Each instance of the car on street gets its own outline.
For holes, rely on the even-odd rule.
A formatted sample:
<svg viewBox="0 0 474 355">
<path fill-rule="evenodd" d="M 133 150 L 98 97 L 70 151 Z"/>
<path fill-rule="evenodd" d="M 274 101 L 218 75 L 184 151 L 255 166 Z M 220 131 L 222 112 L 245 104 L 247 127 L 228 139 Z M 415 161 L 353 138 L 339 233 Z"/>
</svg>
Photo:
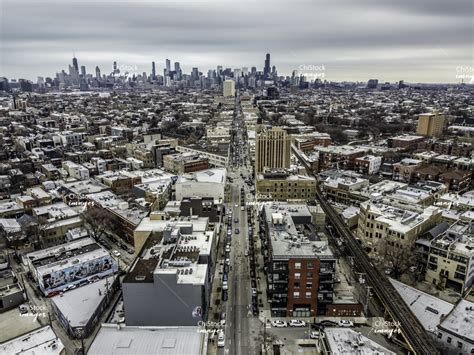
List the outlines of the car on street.
<svg viewBox="0 0 474 355">
<path fill-rule="evenodd" d="M 389 268 L 385 269 L 384 273 L 387 275 L 391 275 L 393 271 L 393 269 L 392 268 Z"/>
<path fill-rule="evenodd" d="M 256 288 L 252 288 L 252 296 L 257 296 L 257 289 Z"/>
<path fill-rule="evenodd" d="M 281 328 L 282 327 L 287 327 L 288 325 L 286 321 L 278 320 L 274 320 L 270 322 L 273 327 Z"/>
<path fill-rule="evenodd" d="M 121 255 L 120 252 L 116 251 L 118 250 L 113 250 L 112 252 L 113 256 L 118 257 L 122 256 Z"/>
<path fill-rule="evenodd" d="M 239 234 L 240 232 L 239 228 L 235 228 L 234 232 L 235 234 Z"/>
<path fill-rule="evenodd" d="M 223 281 L 222 284 L 222 289 L 224 290 L 228 290 L 228 281 Z"/>
<path fill-rule="evenodd" d="M 245 207 L 243 205 L 241 208 L 241 211 L 244 211 L 245 209 Z"/>
<path fill-rule="evenodd" d="M 259 315 L 258 314 L 258 305 L 256 304 L 252 304 L 252 314 L 255 316 Z"/>
<path fill-rule="evenodd" d="M 230 252 L 230 246 L 228 245 L 226 245 L 225 250 L 225 252 Z"/>
<path fill-rule="evenodd" d="M 245 249 L 244 254 L 246 256 L 250 255 L 249 254 L 249 253 L 248 249 Z"/>
<path fill-rule="evenodd" d="M 222 299 L 223 301 L 227 301 L 228 299 L 228 293 L 227 291 L 223 291 L 222 294 Z"/>
<path fill-rule="evenodd" d="M 225 312 L 221 314 L 221 318 L 220 325 L 224 327 L 226 323 L 226 314 Z"/>
<path fill-rule="evenodd" d="M 238 207 L 238 204 L 235 204 L 235 207 Z"/>
<path fill-rule="evenodd" d="M 305 322 L 301 320 L 293 319 L 294 320 L 290 320 L 289 325 L 291 327 L 305 327 L 306 325 L 306 323 Z"/>
<path fill-rule="evenodd" d="M 20 314 L 24 314 L 28 313 L 29 308 L 28 307 L 28 306 L 23 304 L 19 306 L 19 310 Z"/>
<path fill-rule="evenodd" d="M 338 326 L 341 327 L 353 327 L 354 325 L 352 321 L 346 320 L 341 320 L 338 322 Z"/>
<path fill-rule="evenodd" d="M 223 330 L 222 330 L 218 333 L 218 337 L 217 346 L 220 347 L 224 347 L 225 345 L 225 334 Z"/>
<path fill-rule="evenodd" d="M 234 223 L 238 223 L 239 221 L 238 217 L 237 219 L 236 217 L 234 220 Z"/>
<path fill-rule="evenodd" d="M 321 332 L 317 331 L 313 330 L 312 332 L 311 330 L 310 337 L 312 339 L 319 339 L 320 333 Z"/>
</svg>

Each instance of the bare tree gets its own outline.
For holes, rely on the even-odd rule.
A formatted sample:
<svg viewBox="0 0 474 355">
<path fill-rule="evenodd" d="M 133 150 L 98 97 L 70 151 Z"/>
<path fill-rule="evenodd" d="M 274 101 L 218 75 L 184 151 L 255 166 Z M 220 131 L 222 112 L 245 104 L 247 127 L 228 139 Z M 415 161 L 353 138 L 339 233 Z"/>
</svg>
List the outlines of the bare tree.
<svg viewBox="0 0 474 355">
<path fill-rule="evenodd" d="M 387 265 L 388 264 L 392 270 L 393 274 L 392 275 L 395 279 L 399 279 L 402 275 L 406 273 L 410 267 L 416 264 L 416 252 L 414 247 L 403 246 L 399 243 L 394 242 L 393 240 L 388 239 L 383 241 L 379 242 L 378 247 L 379 254 L 382 258 L 383 262 Z"/>
<path fill-rule="evenodd" d="M 99 241 L 102 236 L 106 234 L 106 231 L 111 229 L 111 220 L 109 215 L 106 211 L 101 208 L 95 207 L 88 207 L 82 214 L 84 225 L 90 235 L 94 240 Z"/>
</svg>

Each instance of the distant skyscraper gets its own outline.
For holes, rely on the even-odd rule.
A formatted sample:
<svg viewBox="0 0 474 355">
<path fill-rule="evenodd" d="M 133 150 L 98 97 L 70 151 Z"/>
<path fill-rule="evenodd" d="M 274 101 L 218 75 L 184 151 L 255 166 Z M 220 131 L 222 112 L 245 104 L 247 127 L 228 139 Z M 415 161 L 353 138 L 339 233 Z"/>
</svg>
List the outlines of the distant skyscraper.
<svg viewBox="0 0 474 355">
<path fill-rule="evenodd" d="M 155 80 L 156 78 L 156 72 L 155 63 L 153 60 L 152 65 L 152 80 Z"/>
<path fill-rule="evenodd" d="M 226 80 L 224 81 L 223 90 L 223 96 L 226 97 L 231 97 L 235 96 L 235 82 L 232 80 Z"/>
<path fill-rule="evenodd" d="M 95 70 L 96 76 L 96 80 L 99 81 L 101 80 L 101 74 L 99 66 L 96 66 Z"/>
<path fill-rule="evenodd" d="M 270 72 L 270 55 L 268 52 L 266 55 L 264 70 L 264 77 L 267 78 L 269 76 Z"/>
<path fill-rule="evenodd" d="M 372 89 L 376 89 L 378 86 L 378 79 L 369 79 L 367 84 L 367 88 Z"/>
<path fill-rule="evenodd" d="M 171 67 L 171 63 L 169 59 L 166 59 L 166 68 L 165 68 L 166 70 L 165 75 L 170 75 Z"/>
<path fill-rule="evenodd" d="M 197 67 L 193 67 L 195 68 L 192 68 L 191 76 L 192 80 L 198 80 L 199 78 L 199 72 Z"/>
<path fill-rule="evenodd" d="M 257 68 L 256 67 L 252 67 L 251 70 L 251 74 L 254 75 L 256 74 L 257 70 Z"/>
<path fill-rule="evenodd" d="M 263 173 L 266 169 L 283 168 L 290 168 L 290 138 L 286 131 L 277 127 L 271 128 L 273 129 L 263 131 L 257 134 L 255 149 L 255 173 Z"/>
<path fill-rule="evenodd" d="M 77 73 L 79 73 L 79 70 L 77 58 L 74 57 L 72 60 L 73 66 Z"/>
<path fill-rule="evenodd" d="M 86 76 L 86 68 L 85 66 L 81 66 L 81 76 L 84 77 Z"/>
<path fill-rule="evenodd" d="M 181 80 L 181 66 L 180 68 L 179 62 L 175 62 L 174 65 L 174 70 L 176 74 L 176 78 L 179 80 Z"/>
<path fill-rule="evenodd" d="M 114 74 L 118 73 L 117 63 L 115 60 L 113 63 L 113 72 Z"/>
</svg>

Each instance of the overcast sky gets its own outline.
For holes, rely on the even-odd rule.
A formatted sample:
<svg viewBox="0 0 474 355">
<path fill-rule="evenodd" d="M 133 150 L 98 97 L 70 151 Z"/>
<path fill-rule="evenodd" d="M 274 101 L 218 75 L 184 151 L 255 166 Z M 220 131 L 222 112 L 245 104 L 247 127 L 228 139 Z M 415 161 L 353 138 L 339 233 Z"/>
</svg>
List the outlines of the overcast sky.
<svg viewBox="0 0 474 355">
<path fill-rule="evenodd" d="M 474 67 L 473 0 L 300 0 L 192 1 L 58 0 L 54 1 L 32 0 L 0 0 L 0 76 L 11 78 L 27 78 L 36 81 L 37 76 L 53 76 L 70 65 L 74 50 L 80 65 L 85 65 L 88 72 L 93 72 L 97 64 L 104 73 L 110 73 L 114 59 L 121 65 L 139 73 L 151 71 L 151 61 L 155 61 L 160 75 L 166 58 L 180 62 L 184 72 L 190 72 L 195 65 L 204 73 L 218 65 L 234 68 L 255 66 L 262 71 L 266 52 L 271 53 L 271 64 L 276 66 L 279 74 L 289 74 L 295 69 L 308 74 L 323 75 L 328 80 L 366 80 L 370 78 L 393 82 L 402 79 L 409 82 L 460 82 L 456 76 L 461 68 Z M 301 66 L 318 66 L 315 72 Z"/>
</svg>

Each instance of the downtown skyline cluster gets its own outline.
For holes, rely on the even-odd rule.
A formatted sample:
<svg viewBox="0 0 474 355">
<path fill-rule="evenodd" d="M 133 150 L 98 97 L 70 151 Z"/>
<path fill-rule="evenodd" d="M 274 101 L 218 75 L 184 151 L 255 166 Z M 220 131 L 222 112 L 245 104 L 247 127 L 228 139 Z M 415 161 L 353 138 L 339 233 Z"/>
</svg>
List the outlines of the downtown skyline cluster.
<svg viewBox="0 0 474 355">
<path fill-rule="evenodd" d="M 239 67 L 248 63 L 260 63 L 261 53 L 270 52 L 278 61 L 279 74 L 289 75 L 301 65 L 325 65 L 327 80 L 344 81 L 364 81 L 373 76 L 392 83 L 402 78 L 408 82 L 428 82 L 460 83 L 456 68 L 472 65 L 472 2 L 465 0 L 459 0 L 449 5 L 439 0 L 420 0 L 415 3 L 405 0 L 396 2 L 364 0 L 345 0 L 335 3 L 326 0 L 312 1 L 303 0 L 270 2 L 266 0 L 256 4 L 246 0 L 237 2 L 219 2 L 207 0 L 194 2 L 148 1 L 73 1 L 63 4 L 56 1 L 4 0 L 1 5 L 1 12 L 9 16 L 3 16 L 0 29 L 2 45 L 0 61 L 0 76 L 36 80 L 37 76 L 53 73 L 64 63 L 69 61 L 74 49 L 87 68 L 109 68 L 113 61 L 148 69 L 153 58 L 179 58 L 179 62 L 202 68 L 214 68 L 221 63 L 231 67 Z M 188 73 L 193 68 L 184 66 Z"/>
</svg>

